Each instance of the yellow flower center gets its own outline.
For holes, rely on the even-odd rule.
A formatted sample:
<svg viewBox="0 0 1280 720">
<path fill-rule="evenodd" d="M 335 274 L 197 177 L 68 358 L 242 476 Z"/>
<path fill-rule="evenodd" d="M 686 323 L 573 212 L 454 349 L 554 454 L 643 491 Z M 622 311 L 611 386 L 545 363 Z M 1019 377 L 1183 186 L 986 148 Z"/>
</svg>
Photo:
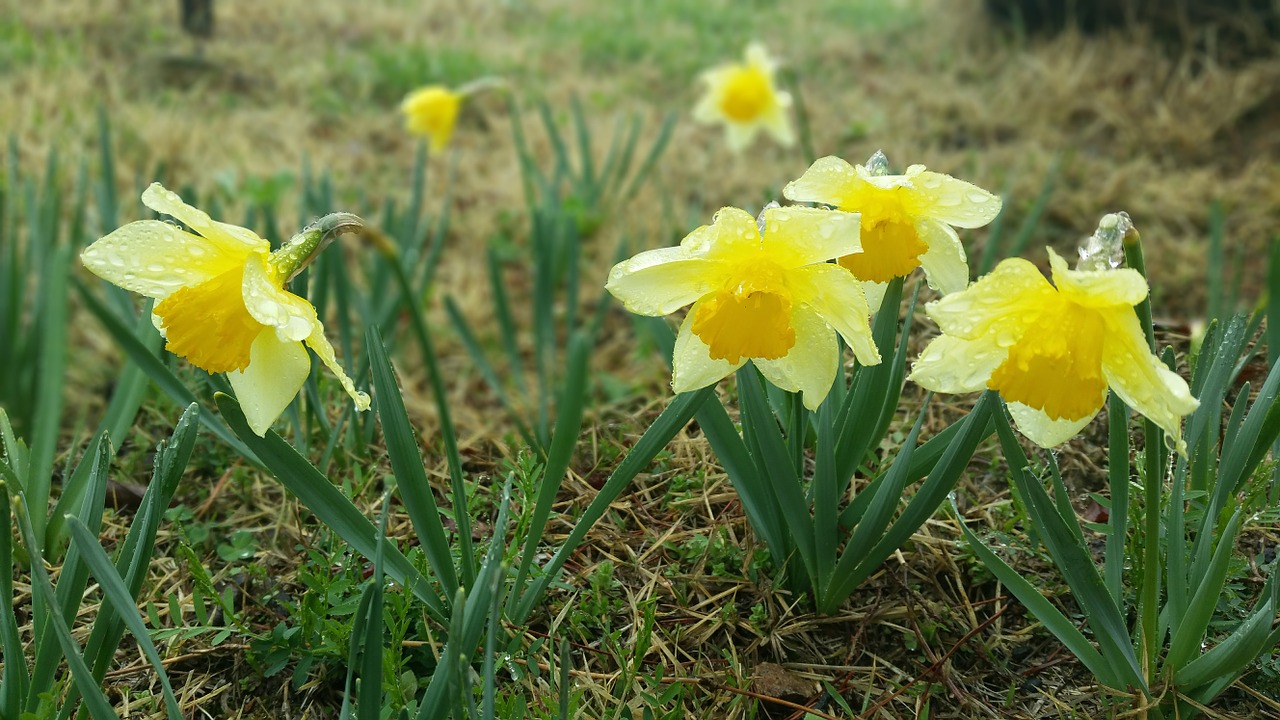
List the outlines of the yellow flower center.
<svg viewBox="0 0 1280 720">
<path fill-rule="evenodd" d="M 838 262 L 861 280 L 885 283 L 896 277 L 909 275 L 920 264 L 919 257 L 928 250 L 928 245 L 921 240 L 912 221 L 898 210 L 885 215 L 876 215 L 863 211 L 861 232 L 862 252 L 841 257 Z"/>
<path fill-rule="evenodd" d="M 773 93 L 768 75 L 756 66 L 742 66 L 735 68 L 729 72 L 722 89 L 719 104 L 720 109 L 727 118 L 736 122 L 748 122 L 759 118 L 769 107 L 773 100 Z"/>
<path fill-rule="evenodd" d="M 155 306 L 154 313 L 161 318 L 167 341 L 166 348 L 174 354 L 186 358 L 190 363 L 211 373 L 241 371 L 249 365 L 252 342 L 265 327 L 250 315 L 244 304 L 242 289 L 243 267 L 241 266 L 198 285 L 180 289 Z"/>
<path fill-rule="evenodd" d="M 791 324 L 792 306 L 791 294 L 785 283 L 782 269 L 771 261 L 755 261 L 742 264 L 733 275 L 733 279 L 721 290 L 702 300 L 697 307 L 691 329 L 709 348 L 710 357 L 736 364 L 743 358 L 776 359 L 786 356 L 796 341 L 795 331 Z"/>
<path fill-rule="evenodd" d="M 1099 312 L 1060 298 L 1044 310 L 1042 315 L 1012 347 L 1007 358 L 992 374 L 987 387 L 999 392 L 1007 402 L 1018 402 L 1043 412 L 1052 419 L 1080 420 L 1097 412 L 1099 399 L 1108 387 L 1102 373 L 1102 352 L 1106 326 Z"/>
</svg>

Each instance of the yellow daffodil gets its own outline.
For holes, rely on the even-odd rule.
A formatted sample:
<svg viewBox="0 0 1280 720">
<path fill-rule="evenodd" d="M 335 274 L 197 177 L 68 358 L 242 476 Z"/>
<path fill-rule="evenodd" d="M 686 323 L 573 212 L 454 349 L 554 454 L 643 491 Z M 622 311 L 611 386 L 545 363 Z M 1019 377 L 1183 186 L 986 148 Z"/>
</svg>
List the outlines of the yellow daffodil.
<svg viewBox="0 0 1280 720">
<path fill-rule="evenodd" d="M 405 126 L 408 131 L 428 138 L 432 152 L 439 152 L 448 145 L 454 130 L 465 93 L 457 92 L 440 85 L 430 85 L 411 92 L 402 102 L 401 110 L 405 118 Z"/>
<path fill-rule="evenodd" d="M 787 113 L 791 103 L 790 94 L 776 89 L 774 79 L 777 66 L 761 45 L 753 43 L 747 48 L 744 64 L 730 63 L 715 67 L 703 73 L 700 79 L 707 84 L 707 91 L 692 113 L 697 121 L 710 124 L 722 124 L 726 127 L 728 145 L 735 151 L 742 151 L 762 128 L 769 133 L 783 146 L 791 146 L 796 142 Z"/>
<path fill-rule="evenodd" d="M 865 365 L 881 361 L 870 333 L 867 305 L 859 283 L 847 270 L 826 261 L 858 250 L 858 215 L 805 208 L 770 206 L 763 211 L 758 221 L 742 209 L 724 208 L 715 215 L 712 223 L 692 231 L 679 246 L 645 251 L 611 269 L 606 288 L 632 312 L 653 317 L 668 314 L 693 303 L 680 328 L 674 349 L 672 387 L 679 394 L 716 383 L 751 359 L 768 381 L 785 390 L 801 393 L 806 406 L 814 410 L 830 390 L 840 363 L 837 332 Z"/>
<path fill-rule="evenodd" d="M 1180 420 L 1198 406 L 1185 381 L 1152 354 L 1134 309 L 1149 293 L 1143 275 L 1132 269 L 1069 270 L 1065 261 L 1049 249 L 1053 285 L 1030 262 L 1018 258 L 1003 260 L 993 271 L 962 292 L 952 294 L 927 305 L 927 313 L 944 333 L 930 342 L 914 365 L 910 378 L 927 389 L 950 394 L 995 389 L 1004 398 L 1020 431 L 1041 447 L 1057 446 L 1077 434 L 1101 409 L 1110 387 L 1124 402 L 1156 423 L 1179 452 L 1185 453 L 1185 443 L 1180 436 Z"/>
<path fill-rule="evenodd" d="M 129 223 L 91 244 L 80 255 L 89 271 L 116 285 L 156 300 L 152 319 L 167 341 L 167 349 L 210 373 L 225 372 L 253 431 L 262 436 L 300 390 L 312 366 L 305 347 L 309 347 L 333 371 L 360 411 L 370 407 L 369 396 L 357 390 L 338 362 L 313 305 L 283 287 L 342 228 L 359 227 L 359 218 L 345 214 L 333 215 L 333 228 L 311 227 L 273 253 L 268 242 L 247 229 L 214 221 L 205 213 L 184 203 L 179 196 L 155 182 L 141 196 L 146 207 L 180 220 L 197 234 L 155 219 Z"/>
<path fill-rule="evenodd" d="M 911 165 L 903 175 L 887 175 L 887 159 L 878 150 L 865 165 L 853 166 L 834 155 L 819 159 L 798 179 L 785 186 L 783 195 L 796 202 L 814 202 L 861 214 L 861 252 L 839 258 L 839 262 L 868 284 L 866 291 L 873 310 L 877 310 L 886 284 L 895 277 L 905 276 L 922 266 L 930 286 L 944 294 L 958 291 L 968 286 L 969 276 L 966 254 L 953 227 L 977 228 L 992 221 L 1001 210 L 1001 200 L 985 190 L 945 174 L 927 171 L 923 165 Z"/>
</svg>

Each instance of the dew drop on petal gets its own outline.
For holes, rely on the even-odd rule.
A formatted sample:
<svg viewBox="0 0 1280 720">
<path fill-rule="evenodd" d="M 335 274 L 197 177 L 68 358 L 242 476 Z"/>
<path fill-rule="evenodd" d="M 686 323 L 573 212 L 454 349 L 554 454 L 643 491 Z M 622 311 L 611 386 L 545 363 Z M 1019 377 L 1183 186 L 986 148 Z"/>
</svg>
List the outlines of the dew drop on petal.
<svg viewBox="0 0 1280 720">
<path fill-rule="evenodd" d="M 984 203 L 989 200 L 989 196 L 985 193 L 975 190 L 971 190 L 968 195 L 968 200 L 973 203 Z"/>
</svg>

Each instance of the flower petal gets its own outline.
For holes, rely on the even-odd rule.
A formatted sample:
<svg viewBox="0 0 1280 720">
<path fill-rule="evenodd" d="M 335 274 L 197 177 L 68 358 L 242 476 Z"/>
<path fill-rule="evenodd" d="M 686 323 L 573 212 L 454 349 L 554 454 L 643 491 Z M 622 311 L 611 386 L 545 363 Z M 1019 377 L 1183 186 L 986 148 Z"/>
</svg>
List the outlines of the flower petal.
<svg viewBox="0 0 1280 720">
<path fill-rule="evenodd" d="M 864 365 L 876 365 L 882 360 L 871 336 L 868 307 L 863 292 L 863 285 L 846 269 L 836 264 L 818 264 L 788 272 L 787 280 L 799 305 L 808 307 L 839 333 L 853 350 L 859 362 Z M 797 335 L 796 347 L 800 346 L 800 339 Z M 791 355 L 797 351 L 793 348 Z"/>
<path fill-rule="evenodd" d="M 921 218 L 916 221 L 915 226 L 920 239 L 928 245 L 929 249 L 919 258 L 921 266 L 925 273 L 929 286 L 944 294 L 948 294 L 964 290 L 969 285 L 969 272 L 964 249 L 954 229 L 945 223 L 928 218 Z"/>
<path fill-rule="evenodd" d="M 320 324 L 315 309 L 307 300 L 286 291 L 273 278 L 263 257 L 250 258 L 245 267 L 242 288 L 245 306 L 254 319 L 261 323 L 275 328 L 282 341 L 301 341 L 310 336 Z"/>
<path fill-rule="evenodd" d="M 262 437 L 298 393 L 310 372 L 310 360 L 302 343 L 281 341 L 274 332 L 264 329 L 252 343 L 250 364 L 243 372 L 235 371 L 226 374 L 251 429 Z"/>
<path fill-rule="evenodd" d="M 762 240 L 755 218 L 744 210 L 733 207 L 724 207 L 714 214 L 711 224 L 700 226 L 688 234 L 681 242 L 680 247 L 691 257 L 717 261 L 736 261 L 759 252 L 762 245 Z"/>
<path fill-rule="evenodd" d="M 631 312 L 642 315 L 657 316 L 668 314 L 703 297 L 722 283 L 721 264 L 710 260 L 692 257 L 681 246 L 646 251 L 615 265 L 611 270 L 605 287 Z"/>
<path fill-rule="evenodd" d="M 230 253 L 221 245 L 184 231 L 172 224 L 155 220 L 144 220 L 126 224 L 88 246 L 81 254 L 82 263 L 94 274 L 120 287 L 152 298 L 163 299 L 180 288 L 201 284 L 228 271 L 245 262 L 248 251 L 242 248 Z"/>
<path fill-rule="evenodd" d="M 1107 330 L 1103 345 L 1102 369 L 1108 385 L 1126 404 L 1151 420 L 1163 430 L 1179 453 L 1186 454 L 1186 445 L 1180 434 L 1181 419 L 1195 410 L 1200 403 L 1191 394 L 1187 383 L 1178 375 L 1167 368 L 1150 350 L 1136 314 L 1132 309 L 1127 308 L 1104 313 Z"/>
<path fill-rule="evenodd" d="M 845 255 L 862 251 L 860 235 L 860 216 L 854 213 L 803 207 L 777 207 L 764 210 L 765 229 L 761 248 L 783 268 L 795 268 L 829 261 Z"/>
<path fill-rule="evenodd" d="M 1069 269 L 1066 260 L 1047 247 L 1054 283 L 1063 296 L 1080 305 L 1093 308 L 1104 308 L 1116 306 L 1133 307 L 1148 296 L 1148 286 L 1141 274 L 1135 270 L 1127 268 L 1096 271 L 1078 271 Z"/>
<path fill-rule="evenodd" d="M 949 335 L 940 335 L 931 340 L 915 361 L 908 379 L 925 388 L 937 392 L 955 394 L 981 391 L 985 389 L 992 374 L 1007 358 L 1009 350 L 996 343 L 993 334 L 970 339 L 964 339 Z"/>
<path fill-rule="evenodd" d="M 995 333 L 1002 348 L 1012 345 L 1028 326 L 1037 321 L 1045 307 L 1050 303 L 1062 302 L 1056 291 L 1033 264 L 1020 258 L 1011 258 L 1000 262 L 994 270 L 961 292 L 950 294 L 926 305 L 926 312 L 939 326 L 943 332 L 963 338 L 974 338 Z"/>
<path fill-rule="evenodd" d="M 760 124 L 782 147 L 791 147 L 797 142 L 788 114 L 783 110 L 791 105 L 791 99 L 789 93 L 777 92 L 776 97 L 777 106 L 760 119 Z"/>
<path fill-rule="evenodd" d="M 686 316 L 678 332 L 672 359 L 672 388 L 677 393 L 689 392 L 715 383 L 732 373 L 745 364 L 747 358 L 741 358 L 735 363 L 731 363 L 726 360 L 710 358 L 710 347 L 692 332 L 692 324 L 700 303 L 695 303 Z"/>
<path fill-rule="evenodd" d="M 911 175 L 912 192 L 907 193 L 907 211 L 915 217 L 929 217 L 957 227 L 974 228 L 989 224 L 999 213 L 1003 203 L 1000 198 L 973 184 L 957 179 L 945 174 L 921 170 Z"/>
<path fill-rule="evenodd" d="M 860 281 L 867 303 L 870 314 L 874 315 L 879 312 L 882 305 L 885 294 L 887 293 L 888 283 L 879 283 L 872 281 Z"/>
<path fill-rule="evenodd" d="M 802 306 L 796 309 L 792 316 L 792 326 L 796 334 L 796 344 L 787 355 L 776 359 L 753 359 L 754 363 L 764 377 L 781 389 L 802 393 L 802 400 L 808 409 L 816 410 L 831 389 L 839 366 L 839 356 L 835 333 L 819 314 Z"/>
<path fill-rule="evenodd" d="M 317 321 L 313 332 L 305 341 L 307 346 L 311 348 L 330 371 L 336 376 L 343 388 L 353 399 L 356 409 L 360 411 L 368 410 L 371 404 L 369 395 L 357 390 L 352 380 L 346 373 L 338 361 L 333 347 L 324 334 L 323 326 Z"/>
<path fill-rule="evenodd" d="M 782 191 L 784 197 L 795 202 L 815 202 L 855 210 L 852 203 L 854 186 L 860 182 L 855 168 L 846 161 L 836 156 L 827 156 L 817 160 L 805 171 L 801 177 L 787 184 Z"/>
<path fill-rule="evenodd" d="M 1006 404 L 1019 431 L 1039 446 L 1045 448 L 1051 448 L 1063 444 L 1075 436 L 1096 417 L 1096 412 L 1082 419 L 1077 420 L 1067 419 L 1054 420 L 1042 411 L 1017 402 Z M 1098 408 L 1103 406 L 1100 400 Z"/>
<path fill-rule="evenodd" d="M 225 252 L 233 254 L 251 251 L 270 252 L 270 244 L 248 229 L 215 221 L 204 212 L 187 204 L 175 193 L 165 188 L 159 183 L 152 183 L 142 194 L 141 199 L 146 206 L 154 211 L 174 217 L 211 242 L 221 247 Z"/>
</svg>

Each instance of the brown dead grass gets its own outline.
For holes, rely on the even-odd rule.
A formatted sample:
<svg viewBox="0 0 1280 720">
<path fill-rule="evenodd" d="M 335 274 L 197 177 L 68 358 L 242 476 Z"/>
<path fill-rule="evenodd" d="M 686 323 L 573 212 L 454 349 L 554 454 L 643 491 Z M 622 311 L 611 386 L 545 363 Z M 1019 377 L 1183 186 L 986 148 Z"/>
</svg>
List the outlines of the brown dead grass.
<svg viewBox="0 0 1280 720">
<path fill-rule="evenodd" d="M 860 161 L 882 147 L 896 167 L 919 162 L 1003 193 L 1015 229 L 1055 162 L 1061 176 L 1029 255 L 1043 264 L 1042 244 L 1069 249 L 1106 212 L 1127 209 L 1144 234 L 1158 316 L 1189 322 L 1203 313 L 1207 222 L 1211 201 L 1224 204 L 1231 257 L 1245 259 L 1242 301 L 1255 302 L 1280 208 L 1280 59 L 1265 58 L 1227 67 L 1202 52 L 1169 56 L 1135 29 L 1087 39 L 1076 34 L 1023 42 L 985 25 L 973 2 L 923 0 L 923 21 L 880 37 L 824 21 L 802 4 L 779 14 L 767 44 L 797 72 L 818 152 Z M 0 71 L 0 124 L 17 138 L 23 164 L 35 169 L 54 148 L 69 163 L 93 162 L 97 152 L 95 107 L 105 107 L 114 125 L 120 187 L 134 187 L 162 163 L 167 184 L 213 190 L 220 172 L 262 178 L 309 164 L 330 170 L 345 197 L 404 198 L 415 141 L 403 134 L 393 107 L 374 101 L 373 79 L 348 70 L 372 47 L 464 47 L 511 72 L 522 101 L 542 95 L 561 108 L 571 95 L 595 99 L 595 136 L 607 139 L 617 113 L 643 112 L 648 142 L 663 111 L 686 112 L 694 98 L 691 77 L 663 77 L 640 63 L 623 79 L 584 65 L 577 48 L 536 30 L 554 11 L 590 12 L 590 3 L 568 0 L 539 4 L 486 2 L 380 3 L 220 0 L 217 33 L 200 62 L 190 61 L 192 41 L 178 33 L 174 3 L 72 1 L 11 4 L 12 17 L 43 44 L 36 61 Z M 609 623 L 630 638 L 645 602 L 656 598 L 659 631 L 645 665 L 685 684 L 688 712 L 733 719 L 750 715 L 753 667 L 778 662 L 803 681 L 826 680 L 877 718 L 909 717 L 929 707 L 934 717 L 1092 717 L 1102 706 L 1088 677 L 958 546 L 954 520 L 933 520 L 833 617 L 814 617 L 785 589 L 740 580 L 721 581 L 674 558 L 672 550 L 696 534 L 723 533 L 750 555 L 753 541 L 730 486 L 694 428 L 672 443 L 667 473 L 645 477 L 598 527 L 565 574 L 576 589 L 604 559 L 615 563 L 623 611 Z M 654 184 L 605 226 L 599 247 L 609 248 L 621 233 L 648 245 L 668 244 L 723 205 L 759 206 L 805 168 L 800 156 L 762 143 L 740 158 L 725 151 L 717 134 L 682 117 Z M 496 210 L 522 207 L 519 175 L 502 102 L 482 97 L 456 133 L 455 213 L 440 278 L 481 327 L 487 326 L 479 248 L 502 226 Z M 335 688 L 319 683 L 294 692 L 282 678 L 258 679 L 234 641 L 219 647 L 170 647 L 170 672 L 192 714 L 207 717 L 329 717 Z M 590 499 L 600 446 L 628 444 L 655 414 L 666 384 L 659 362 L 633 357 L 629 326 L 612 322 L 597 364 L 649 391 L 650 404 L 597 408 L 588 420 L 589 445 L 557 508 L 571 516 Z M 446 344 L 443 357 L 465 455 L 479 472 L 492 472 L 515 451 L 463 353 Z M 273 547 L 289 548 L 310 530 L 297 526 L 297 508 L 268 482 L 254 482 L 245 496 L 213 494 L 229 528 L 274 525 Z M 608 714 L 619 661 L 600 645 L 577 645 L 574 673 L 589 718 Z M 970 519 L 1001 527 L 1011 510 L 989 469 L 977 465 L 961 496 Z M 402 375 L 428 445 L 436 424 L 421 370 L 406 362 Z M 130 693 L 158 688 L 137 657 L 124 657 L 112 678 L 123 711 Z M 1232 709 L 1209 717 L 1279 717 L 1274 699 L 1250 697 L 1247 687 L 1227 698 Z M 672 475 L 701 469 L 707 476 L 699 495 L 673 502 L 665 489 Z M 556 599 L 529 635 L 564 631 L 562 611 L 578 600 L 578 589 Z M 169 560 L 157 563 L 156 592 L 189 595 L 188 579 Z M 1088 435 L 1067 448 L 1063 461 L 1088 475 L 1100 448 Z M 449 158 L 432 158 L 435 193 L 441 193 Z M 608 262 L 599 251 L 587 280 L 599 285 Z M 532 147 L 548 158 L 547 140 L 529 124 Z M 976 230 L 965 237 L 976 258 L 987 235 Z M 782 706 L 765 703 L 768 718 L 800 717 Z M 678 20 L 655 17 L 655 27 L 680 33 Z M 964 409 L 935 407 L 939 425 Z M 532 696 L 547 698 L 548 686 L 527 679 Z M 272 570 L 286 577 L 290 558 L 275 557 Z M 124 198 L 126 219 L 141 214 L 135 199 Z M 756 604 L 764 608 L 763 627 L 747 621 Z M 1022 557 L 1027 573 L 1045 570 L 1036 558 Z M 266 519 L 244 508 L 275 507 Z M 447 476 L 438 455 L 432 476 Z M 283 217 L 296 216 L 286 195 Z"/>
</svg>

